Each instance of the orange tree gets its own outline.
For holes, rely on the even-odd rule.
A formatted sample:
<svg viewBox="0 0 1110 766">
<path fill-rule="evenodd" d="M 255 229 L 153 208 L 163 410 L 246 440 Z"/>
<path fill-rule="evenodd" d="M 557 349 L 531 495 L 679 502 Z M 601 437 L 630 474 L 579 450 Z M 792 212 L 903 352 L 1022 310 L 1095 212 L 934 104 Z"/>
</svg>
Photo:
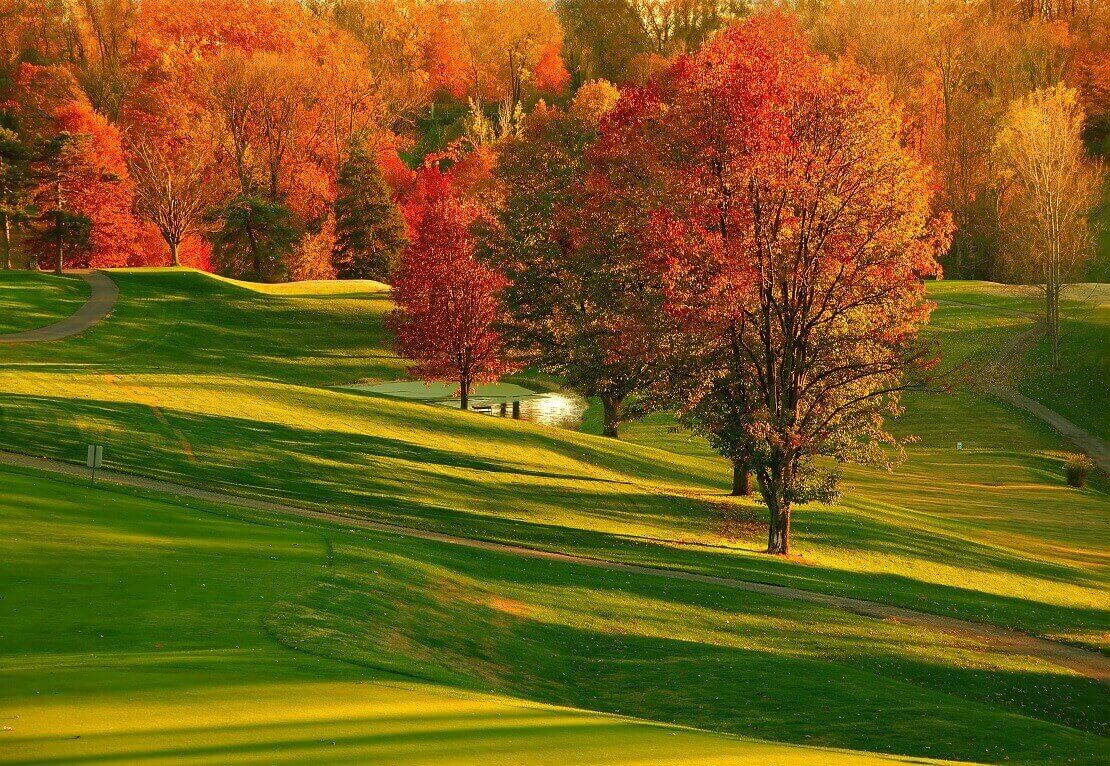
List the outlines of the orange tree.
<svg viewBox="0 0 1110 766">
<path fill-rule="evenodd" d="M 683 412 L 712 412 L 705 424 L 727 455 L 748 460 L 770 514 L 768 553 L 789 553 L 791 511 L 795 504 L 834 497 L 835 475 L 815 467 L 816 458 L 884 465 L 900 445 L 884 426 L 884 415 L 899 413 L 898 395 L 933 358 L 915 339 L 932 308 L 923 299 L 922 277 L 939 272 L 934 255 L 947 236 L 947 225 L 930 217 L 930 185 L 925 170 L 900 141 L 900 113 L 885 87 L 846 64 L 834 63 L 814 52 L 789 17 L 772 13 L 729 28 L 694 55 L 680 58 L 663 78 L 649 86 L 639 125 L 654 140 L 633 142 L 637 151 L 650 150 L 670 191 L 652 216 L 649 261 L 664 272 L 669 309 L 698 358 L 686 367 L 679 391 Z M 637 115 L 629 115 L 624 131 L 635 133 Z"/>
</svg>

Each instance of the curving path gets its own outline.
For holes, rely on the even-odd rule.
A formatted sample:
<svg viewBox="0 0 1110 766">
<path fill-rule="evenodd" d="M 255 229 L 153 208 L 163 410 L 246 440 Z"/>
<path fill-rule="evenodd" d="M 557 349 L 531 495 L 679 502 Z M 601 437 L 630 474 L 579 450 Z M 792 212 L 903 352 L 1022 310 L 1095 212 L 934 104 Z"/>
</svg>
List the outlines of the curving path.
<svg viewBox="0 0 1110 766">
<path fill-rule="evenodd" d="M 26 343 L 59 340 L 79 334 L 100 322 L 111 313 L 118 298 L 118 289 L 114 282 L 101 272 L 89 270 L 69 270 L 65 272 L 79 277 L 90 285 L 90 297 L 80 309 L 68 318 L 47 326 L 22 332 L 0 335 L 0 343 Z"/>
<path fill-rule="evenodd" d="M 338 524 L 347 528 L 364 529 L 526 558 L 552 561 L 612 571 L 639 574 L 700 583 L 834 607 L 862 616 L 883 620 L 892 620 L 942 631 L 1016 654 L 1037 657 L 1110 686 L 1110 656 L 1007 629 L 888 605 L 860 599 L 832 595 L 782 586 L 706 575 L 685 571 L 637 565 L 463 537 L 284 504 L 206 490 L 122 472 L 103 470 L 96 474 L 101 480 L 121 485 L 153 490 L 216 503 L 284 514 L 301 518 Z M 0 463 L 72 476 L 88 478 L 88 471 L 82 467 L 60 461 L 0 451 Z"/>
<path fill-rule="evenodd" d="M 1110 448 L 1104 440 L 1089 433 L 1046 406 L 1018 392 L 1009 385 L 1014 366 L 1022 360 L 1046 331 L 1043 321 L 1038 320 L 1032 327 L 1011 339 L 1000 351 L 994 361 L 993 381 L 986 386 L 989 392 L 1032 414 L 1049 425 L 1075 446 L 1089 456 L 1102 471 L 1110 474 Z"/>
</svg>

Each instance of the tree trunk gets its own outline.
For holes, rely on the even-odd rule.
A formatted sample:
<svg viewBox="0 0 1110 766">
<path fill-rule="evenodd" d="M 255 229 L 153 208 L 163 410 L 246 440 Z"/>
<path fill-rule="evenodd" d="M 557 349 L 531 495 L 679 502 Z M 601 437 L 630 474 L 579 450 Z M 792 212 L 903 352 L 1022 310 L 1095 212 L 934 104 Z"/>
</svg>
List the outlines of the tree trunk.
<svg viewBox="0 0 1110 766">
<path fill-rule="evenodd" d="M 618 429 L 620 410 L 622 399 L 611 395 L 604 394 L 600 396 L 603 407 L 603 435 L 612 438 L 619 438 Z"/>
<path fill-rule="evenodd" d="M 469 396 L 471 383 L 469 379 L 465 377 L 460 377 L 460 409 L 467 410 L 469 406 Z"/>
<path fill-rule="evenodd" d="M 64 259 L 63 232 L 63 219 L 62 208 L 63 202 L 60 176 L 55 178 L 56 210 L 56 223 L 57 259 L 56 274 L 61 276 L 63 272 Z"/>
<path fill-rule="evenodd" d="M 7 215 L 3 215 L 3 267 L 5 271 L 11 268 L 11 238 L 10 217 Z"/>
<path fill-rule="evenodd" d="M 732 496 L 747 496 L 751 495 L 751 477 L 749 468 L 746 462 L 738 460 L 734 460 L 733 465 Z"/>
<path fill-rule="evenodd" d="M 180 265 L 178 251 L 179 247 L 179 243 L 175 241 L 167 241 L 170 251 L 170 264 L 172 267 L 176 267 Z"/>
<path fill-rule="evenodd" d="M 791 461 L 786 459 L 777 462 L 778 455 L 772 455 L 772 464 L 768 470 L 761 469 L 758 473 L 760 493 L 769 511 L 768 542 L 767 553 L 775 555 L 788 555 L 790 551 L 790 524 L 791 504 L 787 499 L 788 495 L 787 491 L 793 477 L 794 467 Z"/>
<path fill-rule="evenodd" d="M 790 504 L 782 501 L 775 501 L 769 505 L 770 517 L 767 553 L 777 555 L 788 555 L 790 551 L 790 515 L 791 511 Z"/>
<path fill-rule="evenodd" d="M 1051 275 L 1046 286 L 1046 314 L 1045 318 L 1047 335 L 1050 346 L 1050 356 L 1052 369 L 1056 370 L 1059 366 L 1059 298 L 1060 288 Z"/>
</svg>

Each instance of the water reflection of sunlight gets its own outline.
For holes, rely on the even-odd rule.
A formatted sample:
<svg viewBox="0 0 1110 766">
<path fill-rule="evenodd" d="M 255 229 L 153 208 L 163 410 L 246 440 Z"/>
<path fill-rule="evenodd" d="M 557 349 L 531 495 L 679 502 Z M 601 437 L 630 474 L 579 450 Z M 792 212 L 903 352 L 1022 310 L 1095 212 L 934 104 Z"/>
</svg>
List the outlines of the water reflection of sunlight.
<svg viewBox="0 0 1110 766">
<path fill-rule="evenodd" d="M 517 397 L 475 397 L 470 400 L 470 408 L 479 413 L 497 417 L 515 418 L 540 424 L 575 430 L 580 427 L 587 405 L 586 400 L 572 393 L 553 392 Z M 458 408 L 459 404 L 457 399 L 437 402 L 441 406 Z M 519 408 L 513 406 L 515 402 L 519 402 Z"/>
<path fill-rule="evenodd" d="M 572 430 L 579 429 L 589 403 L 582 397 L 570 391 L 536 393 L 516 384 L 502 382 L 478 385 L 468 404 L 472 411 L 491 416 L 512 418 Z M 342 387 L 351 390 L 362 391 L 402 399 L 424 401 L 437 406 L 459 409 L 458 385 L 450 382 L 433 382 L 403 380 L 381 383 L 364 383 Z"/>
</svg>

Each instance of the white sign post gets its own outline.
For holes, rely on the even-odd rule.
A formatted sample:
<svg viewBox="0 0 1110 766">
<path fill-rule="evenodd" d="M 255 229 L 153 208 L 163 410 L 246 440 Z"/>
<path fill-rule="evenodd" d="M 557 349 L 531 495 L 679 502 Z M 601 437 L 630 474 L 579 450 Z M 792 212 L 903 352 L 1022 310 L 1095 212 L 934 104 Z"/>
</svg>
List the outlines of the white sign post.
<svg viewBox="0 0 1110 766">
<path fill-rule="evenodd" d="M 95 483 L 95 474 L 96 470 L 102 467 L 103 450 L 103 446 L 99 445 L 89 445 L 87 455 L 87 466 L 91 472 L 91 481 Z"/>
</svg>

